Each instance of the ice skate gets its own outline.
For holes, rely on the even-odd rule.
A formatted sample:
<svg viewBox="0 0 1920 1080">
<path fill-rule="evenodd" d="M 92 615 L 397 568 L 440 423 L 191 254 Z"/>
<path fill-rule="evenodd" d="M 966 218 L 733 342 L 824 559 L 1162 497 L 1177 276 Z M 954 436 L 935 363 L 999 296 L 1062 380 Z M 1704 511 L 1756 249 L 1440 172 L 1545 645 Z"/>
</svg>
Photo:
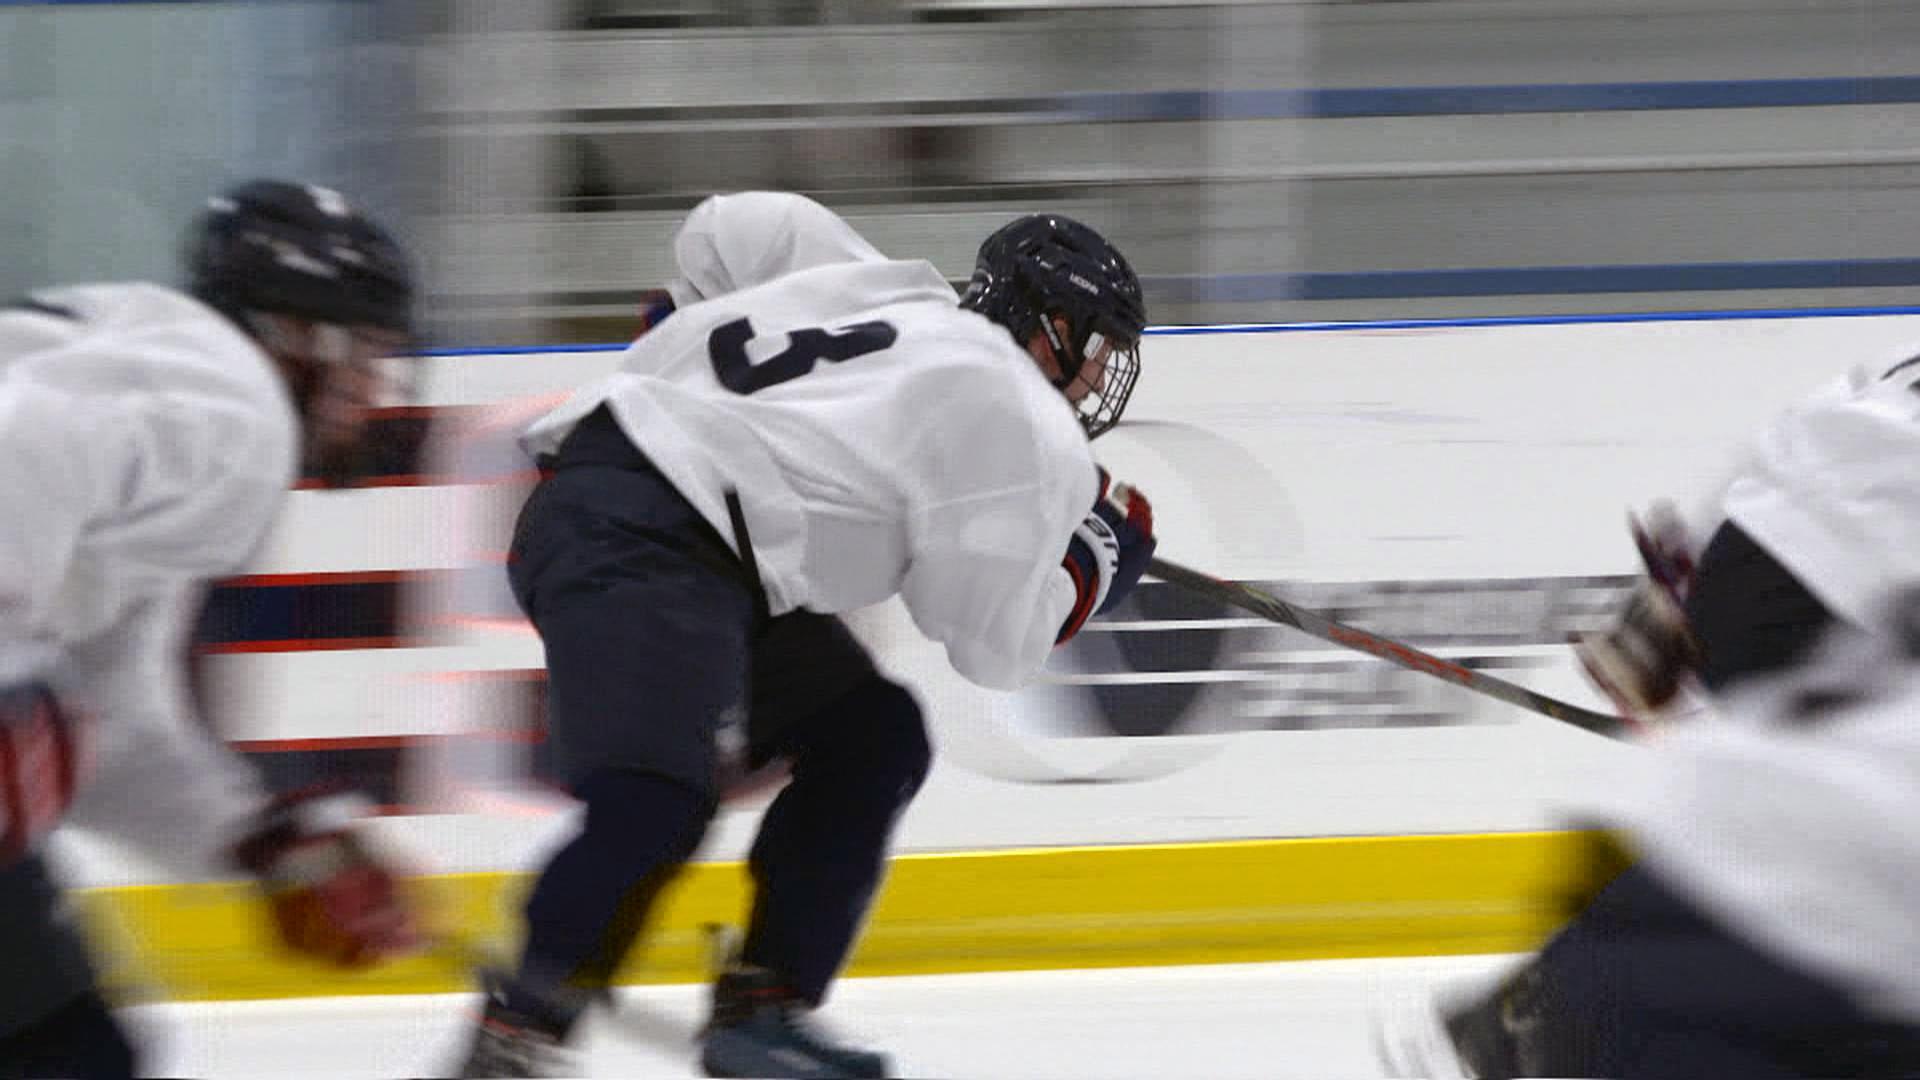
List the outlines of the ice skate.
<svg viewBox="0 0 1920 1080">
<path fill-rule="evenodd" d="M 482 975 L 487 1002 L 458 1075 L 463 1080 L 479 1080 L 483 1078 L 536 1078 L 566 1075 L 567 1060 L 561 1049 L 563 1034 L 553 1026 L 510 1006 L 502 978 L 493 974 Z"/>
<path fill-rule="evenodd" d="M 1389 1076 L 1433 1080 L 1508 1080 L 1515 1077 L 1539 1075 L 1547 1065 L 1543 1058 L 1542 972 L 1536 959 L 1530 960 L 1492 985 L 1476 980 L 1435 991 L 1417 1000 L 1410 1000 L 1384 1014 L 1375 1029 L 1376 1051 Z"/>
<path fill-rule="evenodd" d="M 736 967 L 720 975 L 714 986 L 712 1015 L 704 1032 L 701 1064 L 706 1076 L 784 1078 L 795 1080 L 838 1080 L 842 1078 L 882 1078 L 892 1075 L 887 1055 L 841 1045 L 819 1029 L 810 1017 L 811 1008 L 787 989 L 773 972 L 753 967 Z"/>
</svg>

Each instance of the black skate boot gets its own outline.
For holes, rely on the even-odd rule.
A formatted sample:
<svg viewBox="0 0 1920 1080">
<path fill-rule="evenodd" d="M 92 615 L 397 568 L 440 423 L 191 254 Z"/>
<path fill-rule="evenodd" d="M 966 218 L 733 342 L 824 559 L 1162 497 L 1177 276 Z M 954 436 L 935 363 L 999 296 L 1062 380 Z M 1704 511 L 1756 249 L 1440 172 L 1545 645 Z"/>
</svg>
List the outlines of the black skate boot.
<svg viewBox="0 0 1920 1080">
<path fill-rule="evenodd" d="M 1544 1070 L 1563 1064 L 1550 1059 L 1565 1056 L 1550 1052 L 1548 1022 L 1543 1009 L 1543 974 L 1536 959 L 1528 962 L 1486 997 L 1442 1012 L 1443 1025 L 1469 1075 L 1486 1080 L 1498 1080 L 1544 1074 Z"/>
<path fill-rule="evenodd" d="M 714 985 L 712 1015 L 703 1033 L 702 1067 L 708 1077 L 734 1078 L 784 1078 L 788 1080 L 843 1080 L 847 1078 L 883 1078 L 891 1076 L 889 1059 L 883 1054 L 837 1045 L 818 1029 L 809 1018 L 810 1006 L 787 989 L 773 971 L 744 965 L 721 973 Z"/>
<path fill-rule="evenodd" d="M 467 1055 L 457 1075 L 464 1080 L 480 1080 L 484 1078 L 537 1078 L 563 1075 L 566 1062 L 560 1049 L 565 1032 L 559 1024 L 510 1007 L 503 977 L 495 973 L 483 973 L 482 982 L 486 1003 Z"/>
</svg>

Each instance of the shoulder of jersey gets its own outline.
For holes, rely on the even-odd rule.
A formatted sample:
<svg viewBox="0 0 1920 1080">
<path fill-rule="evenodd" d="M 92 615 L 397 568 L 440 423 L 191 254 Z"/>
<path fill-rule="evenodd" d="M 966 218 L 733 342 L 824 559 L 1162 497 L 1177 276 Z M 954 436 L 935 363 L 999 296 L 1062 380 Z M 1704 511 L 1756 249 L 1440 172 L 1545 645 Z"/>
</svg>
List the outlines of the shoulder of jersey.
<svg viewBox="0 0 1920 1080">
<path fill-rule="evenodd" d="M 1029 354 L 1017 345 L 1005 329 L 975 313 L 954 306 L 949 313 L 916 325 L 909 333 L 912 346 L 923 352 L 911 362 L 952 372 L 957 378 L 956 394 L 971 390 L 1000 411 L 1017 401 L 1033 419 L 1037 429 L 1063 448 L 1084 453 L 1085 433 L 1062 395 L 1042 374 Z"/>
<path fill-rule="evenodd" d="M 102 332 L 101 357 L 109 365 L 153 366 L 193 374 L 189 381 L 200 387 L 223 384 L 231 389 L 217 396 L 234 393 L 266 409 L 263 419 L 291 406 L 284 384 L 259 346 L 223 315 L 188 294 L 161 284 L 137 282 L 73 286 L 34 294 L 53 305 L 70 307 Z M 166 387 L 167 378 L 152 375 L 155 387 Z"/>
<path fill-rule="evenodd" d="M 37 290 L 32 294 L 57 306 L 70 306 L 82 311 L 114 309 L 134 310 L 146 315 L 184 317 L 196 311 L 212 312 L 190 296 L 173 287 L 153 282 L 126 281 L 77 284 Z"/>
<path fill-rule="evenodd" d="M 918 311 L 902 328 L 911 344 L 926 354 L 915 360 L 924 365 L 977 367 L 993 373 L 1038 373 L 1031 360 L 1004 329 L 976 313 L 954 306 L 928 304 L 924 313 Z"/>
<path fill-rule="evenodd" d="M 151 282 L 118 282 L 70 286 L 34 292 L 33 296 L 57 308 L 70 308 L 78 315 L 104 327 L 135 334 L 171 329 L 201 338 L 208 346 L 224 346 L 256 353 L 260 351 L 246 335 L 227 318 L 195 298 L 175 288 Z"/>
</svg>

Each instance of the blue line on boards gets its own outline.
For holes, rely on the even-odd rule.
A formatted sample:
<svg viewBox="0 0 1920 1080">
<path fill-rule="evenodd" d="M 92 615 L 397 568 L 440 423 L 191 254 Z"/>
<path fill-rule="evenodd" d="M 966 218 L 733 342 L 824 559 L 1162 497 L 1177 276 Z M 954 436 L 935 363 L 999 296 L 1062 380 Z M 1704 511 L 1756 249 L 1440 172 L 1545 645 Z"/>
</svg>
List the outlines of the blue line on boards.
<svg viewBox="0 0 1920 1080">
<path fill-rule="evenodd" d="M 1803 260 L 1675 264 L 1504 267 L 1334 272 L 1276 272 L 1150 277 L 1144 281 L 1153 295 L 1180 301 L 1229 303 L 1287 300 L 1387 300 L 1432 297 L 1478 297 L 1670 292 L 1742 291 L 1920 286 L 1920 259 Z"/>
<path fill-rule="evenodd" d="M 1195 326 L 1175 325 L 1148 327 L 1147 336 L 1187 336 L 1266 333 L 1303 333 L 1380 330 L 1678 322 L 1920 316 L 1920 306 L 1889 306 L 1782 309 L 1753 309 L 1461 317 L 1202 325 Z M 426 357 L 509 356 L 564 353 L 621 352 L 629 346 L 624 343 L 578 345 L 444 348 L 424 350 L 418 355 Z"/>
<path fill-rule="evenodd" d="M 1911 316 L 1920 316 L 1920 306 L 1882 307 L 1725 310 L 1560 314 L 1425 318 L 1149 327 L 1145 333 L 1150 336 L 1191 336 L 1221 334 L 1332 332 L 1342 331 L 1638 323 Z"/>
<path fill-rule="evenodd" d="M 1885 76 L 1782 79 L 1552 84 L 1417 86 L 1301 89 L 1195 90 L 1069 94 L 1047 99 L 1052 111 L 1064 111 L 1084 119 L 1105 121 L 1383 117 L 1527 113 L 1840 106 L 1920 102 L 1920 76 Z"/>
</svg>

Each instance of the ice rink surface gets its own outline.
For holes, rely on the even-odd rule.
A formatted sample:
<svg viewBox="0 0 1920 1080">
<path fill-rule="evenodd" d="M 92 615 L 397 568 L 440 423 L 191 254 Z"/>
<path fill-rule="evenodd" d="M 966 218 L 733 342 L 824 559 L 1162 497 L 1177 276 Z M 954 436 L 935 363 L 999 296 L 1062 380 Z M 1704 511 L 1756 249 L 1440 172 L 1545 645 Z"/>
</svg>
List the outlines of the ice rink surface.
<svg viewBox="0 0 1920 1080">
<path fill-rule="evenodd" d="M 846 979 L 820 1016 L 836 1033 L 893 1053 L 901 1077 L 1079 1080 L 1354 1078 L 1383 1076 L 1370 1042 L 1377 1011 L 1417 1001 L 1427 988 L 1493 973 L 1512 958 L 1483 956 Z M 126 1019 L 150 1040 L 145 1073 L 159 1076 L 241 1078 L 427 1077 L 447 1075 L 464 1042 L 477 995 L 425 995 L 205 1004 L 156 1004 L 127 1009 Z M 597 1077 L 697 1077 L 693 1035 L 705 1012 L 705 987 L 677 985 L 625 989 L 617 1013 L 596 1016 L 583 1031 L 575 1066 L 581 1075 Z"/>
</svg>

